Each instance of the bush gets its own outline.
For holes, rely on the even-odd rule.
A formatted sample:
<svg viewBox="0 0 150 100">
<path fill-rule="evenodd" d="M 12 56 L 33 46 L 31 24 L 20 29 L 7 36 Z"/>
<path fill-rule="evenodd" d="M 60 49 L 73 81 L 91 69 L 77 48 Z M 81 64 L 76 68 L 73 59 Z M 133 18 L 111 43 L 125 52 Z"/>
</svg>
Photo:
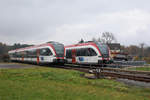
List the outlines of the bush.
<svg viewBox="0 0 150 100">
<path fill-rule="evenodd" d="M 1 56 L 1 60 L 4 62 L 9 62 L 10 60 L 10 58 L 8 54 L 5 54 Z"/>
<path fill-rule="evenodd" d="M 142 57 L 144 58 L 141 60 L 147 61 L 145 62 L 150 63 L 150 57 Z"/>
<path fill-rule="evenodd" d="M 135 60 L 133 61 L 139 61 L 141 59 L 137 56 L 136 55 L 133 59 Z"/>
</svg>

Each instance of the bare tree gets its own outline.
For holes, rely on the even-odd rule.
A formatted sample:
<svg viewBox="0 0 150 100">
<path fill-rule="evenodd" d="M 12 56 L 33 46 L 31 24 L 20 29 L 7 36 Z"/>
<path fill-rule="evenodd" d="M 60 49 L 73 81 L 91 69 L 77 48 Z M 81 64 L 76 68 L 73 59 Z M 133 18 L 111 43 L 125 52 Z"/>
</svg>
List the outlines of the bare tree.
<svg viewBox="0 0 150 100">
<path fill-rule="evenodd" d="M 105 40 L 104 39 L 99 37 L 97 40 L 98 42 L 105 43 Z"/>
<path fill-rule="evenodd" d="M 139 49 L 141 49 L 137 46 L 135 45 L 131 45 L 129 46 L 124 48 L 124 51 L 128 53 L 133 56 L 138 56 L 138 55 L 140 51 Z"/>
<path fill-rule="evenodd" d="M 116 42 L 116 39 L 114 35 L 112 34 L 114 33 L 107 32 L 103 32 L 101 37 L 97 38 L 93 37 L 92 40 L 93 41 L 97 41 L 102 43 L 106 43 L 109 44 L 113 42 Z"/>
<path fill-rule="evenodd" d="M 144 55 L 144 49 L 145 43 L 140 43 L 140 57 L 141 61 Z"/>
<path fill-rule="evenodd" d="M 116 42 L 115 35 L 114 37 L 113 33 L 107 32 L 103 32 L 102 35 L 101 42 L 106 43 L 112 43 L 113 41 Z"/>
<path fill-rule="evenodd" d="M 97 41 L 97 39 L 93 37 L 92 40 L 93 41 L 95 41 L 93 42 Z"/>
</svg>

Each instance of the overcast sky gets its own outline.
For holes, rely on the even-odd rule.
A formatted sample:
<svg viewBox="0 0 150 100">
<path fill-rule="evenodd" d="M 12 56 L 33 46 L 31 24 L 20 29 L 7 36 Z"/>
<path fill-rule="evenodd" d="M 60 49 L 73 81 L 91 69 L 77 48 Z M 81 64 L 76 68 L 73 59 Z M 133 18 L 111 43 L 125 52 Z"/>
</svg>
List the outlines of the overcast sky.
<svg viewBox="0 0 150 100">
<path fill-rule="evenodd" d="M 82 38 L 87 41 L 92 39 L 92 36 L 96 38 L 101 36 L 102 32 L 108 31 L 113 33 L 117 39 L 117 41 L 124 45 L 130 45 L 132 44 L 137 45 L 143 42 L 150 46 L 150 0 L 0 0 L 0 41 L 9 44 L 17 43 L 21 43 L 40 44 L 49 41 L 56 41 L 66 44 L 64 45 L 72 44 L 76 43 Z"/>
</svg>

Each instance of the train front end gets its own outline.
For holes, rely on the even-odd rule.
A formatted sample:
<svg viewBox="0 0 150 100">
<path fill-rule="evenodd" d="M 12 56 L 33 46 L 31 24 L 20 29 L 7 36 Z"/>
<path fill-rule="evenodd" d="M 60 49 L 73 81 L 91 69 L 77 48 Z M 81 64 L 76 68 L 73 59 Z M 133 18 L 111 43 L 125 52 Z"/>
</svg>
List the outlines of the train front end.
<svg viewBox="0 0 150 100">
<path fill-rule="evenodd" d="M 96 42 L 96 44 L 100 52 L 100 57 L 99 55 L 98 59 L 99 57 L 98 64 L 110 64 L 112 62 L 110 58 L 110 51 L 109 47 L 105 44 L 99 43 L 101 42 Z"/>
<path fill-rule="evenodd" d="M 65 49 L 63 44 L 56 42 L 51 42 L 52 45 L 56 55 L 55 54 L 55 59 L 53 59 L 53 62 L 59 64 L 64 64 L 66 62 L 65 53 Z"/>
</svg>

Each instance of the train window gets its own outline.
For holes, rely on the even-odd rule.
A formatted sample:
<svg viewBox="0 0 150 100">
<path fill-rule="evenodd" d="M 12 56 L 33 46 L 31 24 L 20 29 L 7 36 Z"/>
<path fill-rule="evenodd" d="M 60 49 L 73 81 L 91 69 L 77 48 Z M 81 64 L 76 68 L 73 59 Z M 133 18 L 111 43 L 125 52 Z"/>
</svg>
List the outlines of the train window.
<svg viewBox="0 0 150 100">
<path fill-rule="evenodd" d="M 37 56 L 36 49 L 28 51 L 26 51 L 27 55 L 27 57 L 34 58 L 38 57 Z"/>
<path fill-rule="evenodd" d="M 96 56 L 98 54 L 91 48 L 82 48 L 80 49 L 76 49 L 76 56 Z M 72 50 L 66 50 L 66 58 L 72 58 Z"/>
<path fill-rule="evenodd" d="M 86 54 L 86 50 L 83 48 L 82 47 L 79 51 L 79 56 L 85 56 Z"/>
<path fill-rule="evenodd" d="M 9 53 L 10 58 L 11 57 L 15 57 L 14 54 L 15 53 Z"/>
<path fill-rule="evenodd" d="M 28 59 L 29 55 L 29 51 L 26 51 L 26 56 Z"/>
<path fill-rule="evenodd" d="M 36 56 L 37 54 L 36 50 L 33 50 L 32 53 L 33 56 Z"/>
<path fill-rule="evenodd" d="M 15 53 L 12 53 L 12 57 L 16 57 Z"/>
<path fill-rule="evenodd" d="M 81 53 L 81 49 L 77 49 L 77 56 L 81 56 L 82 54 Z"/>
<path fill-rule="evenodd" d="M 83 56 L 89 56 L 88 48 L 84 48 L 83 51 Z"/>
<path fill-rule="evenodd" d="M 28 57 L 27 54 L 29 52 L 25 51 L 24 50 L 23 54 L 26 59 Z"/>
<path fill-rule="evenodd" d="M 31 51 L 27 51 L 27 57 L 29 57 L 30 59 L 31 55 Z"/>
<path fill-rule="evenodd" d="M 90 53 L 89 48 L 85 48 L 85 56 L 90 56 Z"/>
<path fill-rule="evenodd" d="M 53 55 L 52 54 L 52 53 L 49 48 L 42 48 L 44 49 L 40 49 L 40 55 L 45 56 Z"/>
<path fill-rule="evenodd" d="M 80 56 L 81 54 L 80 53 L 80 49 L 76 49 L 76 56 Z"/>
<path fill-rule="evenodd" d="M 10 57 L 14 57 L 13 56 L 10 52 L 9 55 Z"/>
<path fill-rule="evenodd" d="M 76 56 L 96 56 L 97 55 L 95 51 L 91 48 L 82 48 L 80 49 L 76 49 Z"/>
<path fill-rule="evenodd" d="M 21 53 L 20 52 L 16 52 L 16 55 L 14 55 L 18 58 L 22 57 Z"/>
<path fill-rule="evenodd" d="M 72 58 L 72 50 L 66 50 L 66 58 Z"/>
<path fill-rule="evenodd" d="M 86 56 L 87 54 L 86 49 L 84 48 L 80 48 L 82 49 L 76 49 L 76 56 Z"/>
<path fill-rule="evenodd" d="M 19 52 L 17 53 L 18 55 L 18 57 L 24 57 L 25 53 L 24 55 L 24 51 Z"/>
<path fill-rule="evenodd" d="M 84 50 L 82 49 L 80 49 L 80 56 L 84 56 Z"/>
<path fill-rule="evenodd" d="M 93 50 L 95 49 L 89 48 L 88 49 L 90 56 L 96 56 L 98 54 Z"/>
<path fill-rule="evenodd" d="M 59 56 L 61 57 L 64 56 L 64 45 L 62 44 L 56 43 L 52 43 L 58 57 Z"/>
<path fill-rule="evenodd" d="M 102 44 L 98 42 L 96 43 L 98 47 L 101 52 L 102 55 L 108 54 L 107 55 L 109 54 L 108 46 L 104 44 Z"/>
</svg>

